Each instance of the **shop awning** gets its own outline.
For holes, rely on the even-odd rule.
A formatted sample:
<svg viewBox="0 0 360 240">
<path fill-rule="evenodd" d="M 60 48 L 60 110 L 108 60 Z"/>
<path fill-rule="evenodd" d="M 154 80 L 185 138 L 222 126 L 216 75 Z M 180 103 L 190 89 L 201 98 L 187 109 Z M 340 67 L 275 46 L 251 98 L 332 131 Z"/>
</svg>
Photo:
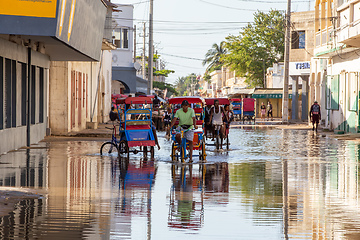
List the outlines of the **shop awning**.
<svg viewBox="0 0 360 240">
<path fill-rule="evenodd" d="M 256 89 L 252 95 L 252 98 L 263 99 L 282 99 L 283 93 L 283 89 Z M 292 93 L 290 88 L 289 91 L 289 99 L 292 99 Z M 299 95 L 301 95 L 302 90 L 300 88 Z"/>
</svg>

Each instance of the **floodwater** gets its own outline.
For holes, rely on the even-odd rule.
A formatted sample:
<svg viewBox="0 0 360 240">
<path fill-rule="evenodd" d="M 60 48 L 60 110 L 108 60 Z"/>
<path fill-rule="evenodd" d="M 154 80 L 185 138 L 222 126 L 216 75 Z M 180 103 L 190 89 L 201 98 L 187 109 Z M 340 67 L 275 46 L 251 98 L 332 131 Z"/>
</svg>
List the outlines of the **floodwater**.
<svg viewBox="0 0 360 240">
<path fill-rule="evenodd" d="M 172 164 L 170 160 L 171 143 L 159 134 L 162 149 L 155 154 L 155 160 L 144 160 L 141 154 L 131 155 L 129 160 L 112 156 L 100 156 L 98 152 L 102 142 L 92 141 L 63 141 L 43 142 L 29 150 L 20 150 L 0 156 L 0 186 L 26 187 L 48 192 L 41 199 L 22 200 L 10 214 L 0 219 L 0 239 L 188 239 L 360 239 L 359 163 L 360 143 L 353 141 L 341 141 L 308 131 L 250 127 L 230 130 L 231 151 L 213 152 L 214 146 L 207 146 L 207 164 L 202 164 L 195 160 L 193 164 Z"/>
</svg>

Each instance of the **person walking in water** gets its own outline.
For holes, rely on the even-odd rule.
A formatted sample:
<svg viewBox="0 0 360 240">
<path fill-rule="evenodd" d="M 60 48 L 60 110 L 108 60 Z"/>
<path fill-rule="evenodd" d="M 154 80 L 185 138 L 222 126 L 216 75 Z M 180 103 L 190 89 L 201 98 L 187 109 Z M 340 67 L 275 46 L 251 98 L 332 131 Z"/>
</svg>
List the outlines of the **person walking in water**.
<svg viewBox="0 0 360 240">
<path fill-rule="evenodd" d="M 271 115 L 271 122 L 273 120 L 272 105 L 270 101 L 268 101 L 267 110 L 267 117 L 268 121 Z"/>
<path fill-rule="evenodd" d="M 313 105 L 311 106 L 309 116 L 310 114 L 310 119 L 312 123 L 313 127 L 313 132 L 315 129 L 317 133 L 317 131 L 319 122 L 321 119 L 321 113 L 320 106 L 316 100 L 315 100 Z"/>
</svg>

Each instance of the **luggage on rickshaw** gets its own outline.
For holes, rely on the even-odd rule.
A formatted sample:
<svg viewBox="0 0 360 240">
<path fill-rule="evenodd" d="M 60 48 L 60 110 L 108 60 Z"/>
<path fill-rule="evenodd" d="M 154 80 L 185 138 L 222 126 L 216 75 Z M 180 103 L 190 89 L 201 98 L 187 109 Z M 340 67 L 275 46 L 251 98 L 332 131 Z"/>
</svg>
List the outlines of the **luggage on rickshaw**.
<svg viewBox="0 0 360 240">
<path fill-rule="evenodd" d="M 240 120 L 242 117 L 242 104 L 241 99 L 237 98 L 233 98 L 235 99 L 231 99 L 232 108 L 233 114 L 235 119 Z"/>
</svg>

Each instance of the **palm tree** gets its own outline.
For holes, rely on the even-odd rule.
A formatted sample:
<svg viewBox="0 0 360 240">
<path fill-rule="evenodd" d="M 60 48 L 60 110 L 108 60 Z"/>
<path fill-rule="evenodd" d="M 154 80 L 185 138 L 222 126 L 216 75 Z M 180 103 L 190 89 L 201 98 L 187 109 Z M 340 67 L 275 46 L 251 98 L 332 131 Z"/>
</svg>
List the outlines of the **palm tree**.
<svg viewBox="0 0 360 240">
<path fill-rule="evenodd" d="M 222 41 L 219 46 L 217 43 L 215 43 L 213 44 L 211 50 L 210 48 L 206 54 L 205 53 L 205 58 L 202 63 L 204 67 L 207 64 L 209 64 L 207 68 L 206 69 L 207 71 L 214 70 L 222 66 L 223 65 L 223 61 L 221 60 L 222 56 L 226 54 L 225 43 L 225 41 Z"/>
</svg>

